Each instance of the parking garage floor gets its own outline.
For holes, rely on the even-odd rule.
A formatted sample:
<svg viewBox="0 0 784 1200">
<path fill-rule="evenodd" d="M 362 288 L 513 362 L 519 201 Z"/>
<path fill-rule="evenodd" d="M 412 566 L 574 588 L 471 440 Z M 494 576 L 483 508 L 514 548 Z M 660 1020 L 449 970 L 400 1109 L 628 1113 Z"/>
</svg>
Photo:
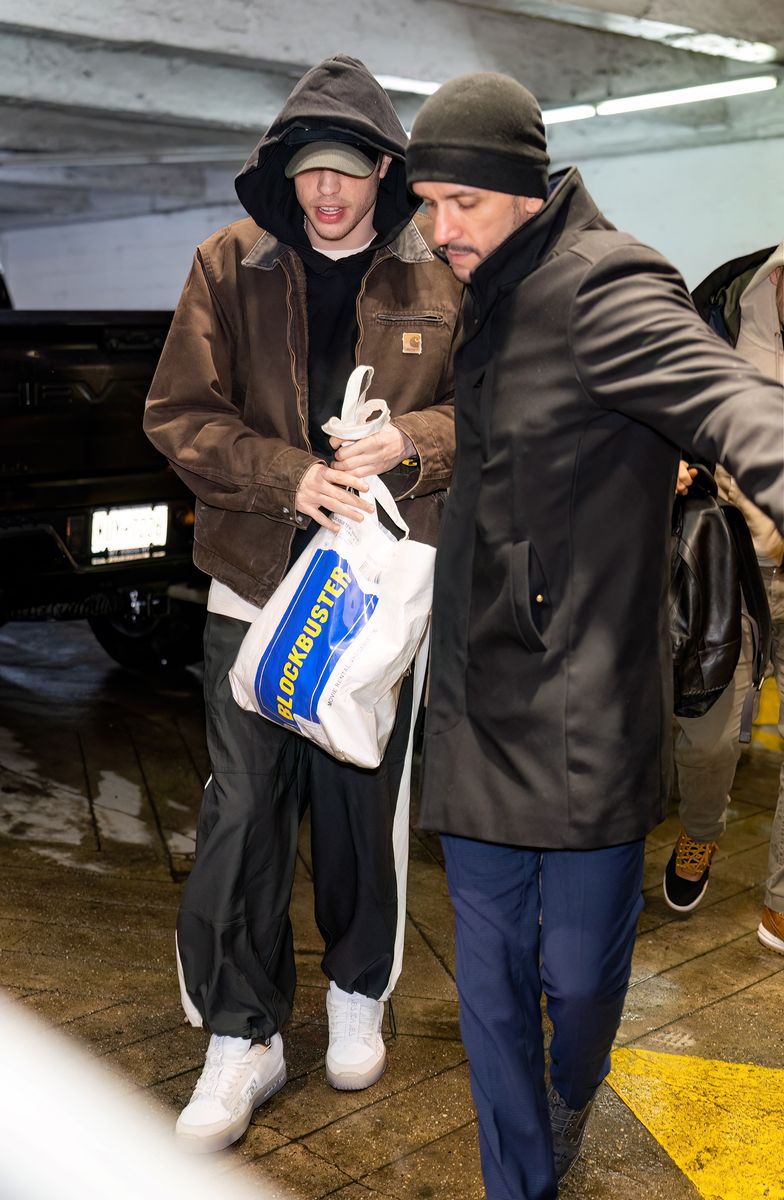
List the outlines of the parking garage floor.
<svg viewBox="0 0 784 1200">
<path fill-rule="evenodd" d="M 187 1100 L 201 1067 L 207 1036 L 184 1024 L 178 1000 L 172 933 L 180 888 L 190 865 L 202 782 L 207 774 L 198 670 L 159 684 L 116 668 L 82 623 L 0 627 L 0 985 L 5 1003 L 18 1003 L 82 1044 L 171 1120 Z M 689 919 L 677 918 L 664 904 L 659 883 L 678 828 L 673 814 L 648 839 L 645 898 L 633 974 L 609 1082 L 601 1090 L 582 1158 L 560 1189 L 566 1199 L 751 1200 L 784 1198 L 784 958 L 762 949 L 756 935 L 780 758 L 772 693 L 767 693 L 755 737 L 738 770 L 729 821 L 704 902 Z M 465 1057 L 459 1035 L 453 974 L 452 919 L 437 838 L 412 830 L 405 968 L 393 1000 L 398 1034 L 390 1043 L 387 1074 L 366 1093 L 335 1092 L 326 1085 L 322 1067 L 327 1035 L 319 937 L 313 921 L 307 832 L 303 830 L 293 906 L 299 979 L 295 1013 L 284 1035 L 291 1082 L 255 1115 L 246 1138 L 203 1168 L 266 1182 L 269 1196 L 291 1198 L 478 1200 L 483 1196 Z M 46 1146 L 47 1108 L 35 1114 Z"/>
</svg>

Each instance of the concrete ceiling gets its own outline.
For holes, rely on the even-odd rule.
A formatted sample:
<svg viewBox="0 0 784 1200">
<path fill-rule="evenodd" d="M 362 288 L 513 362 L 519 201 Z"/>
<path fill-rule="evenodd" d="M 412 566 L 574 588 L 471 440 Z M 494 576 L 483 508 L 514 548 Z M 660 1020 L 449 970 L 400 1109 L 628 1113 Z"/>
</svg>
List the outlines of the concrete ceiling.
<svg viewBox="0 0 784 1200">
<path fill-rule="evenodd" d="M 467 71 L 498 70 L 518 78 L 536 94 L 544 109 L 762 74 L 776 74 L 782 85 L 765 93 L 550 126 L 550 144 L 556 166 L 597 156 L 784 136 L 784 27 L 780 0 L 582 0 L 579 5 L 515 0 L 337 0 L 326 6 L 307 0 L 124 0 L 0 0 L 0 229 L 163 211 L 234 201 L 233 176 L 299 76 L 315 62 L 339 50 L 360 58 L 378 75 L 437 82 Z M 389 93 L 408 128 L 423 98 L 403 82 Z"/>
</svg>

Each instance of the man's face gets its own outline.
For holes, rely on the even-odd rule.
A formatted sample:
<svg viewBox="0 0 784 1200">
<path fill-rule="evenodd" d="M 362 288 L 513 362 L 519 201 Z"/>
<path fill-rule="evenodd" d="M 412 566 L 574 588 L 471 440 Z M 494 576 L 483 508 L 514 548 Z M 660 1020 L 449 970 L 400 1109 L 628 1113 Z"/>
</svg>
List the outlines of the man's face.
<svg viewBox="0 0 784 1200">
<path fill-rule="evenodd" d="M 538 212 L 544 204 L 543 199 L 512 195 L 468 186 L 437 182 L 425 182 L 413 184 L 413 190 L 422 200 L 435 225 L 434 234 L 436 243 L 444 247 L 452 270 L 459 280 L 467 282 L 478 265 L 485 259 L 518 228 Z"/>
<path fill-rule="evenodd" d="M 367 244 L 375 235 L 373 217 L 380 180 L 386 175 L 391 159 L 384 155 L 380 163 L 369 176 L 362 178 L 329 169 L 317 168 L 300 172 L 293 178 L 297 199 L 306 216 L 310 241 L 315 248 L 334 249 L 353 249 Z"/>
</svg>

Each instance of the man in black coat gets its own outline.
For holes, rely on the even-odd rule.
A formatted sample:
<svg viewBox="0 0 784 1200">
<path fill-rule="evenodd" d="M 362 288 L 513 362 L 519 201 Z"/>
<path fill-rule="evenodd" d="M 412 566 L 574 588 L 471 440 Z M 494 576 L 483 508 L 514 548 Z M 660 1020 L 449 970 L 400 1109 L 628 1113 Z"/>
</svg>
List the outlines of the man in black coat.
<svg viewBox="0 0 784 1200">
<path fill-rule="evenodd" d="M 660 255 L 617 230 L 601 215 L 574 168 L 549 177 L 546 140 L 539 104 L 525 88 L 505 76 L 481 73 L 452 80 L 426 101 L 415 122 L 407 155 L 408 179 L 435 221 L 435 235 L 458 278 L 468 284 L 465 341 L 456 358 L 457 460 L 437 557 L 433 649 L 423 772 L 422 825 L 441 832 L 456 923 L 461 1022 L 479 1120 L 482 1166 L 489 1200 L 548 1200 L 579 1151 L 591 1102 L 606 1073 L 627 987 L 640 897 L 645 834 L 665 815 L 669 786 L 672 672 L 667 616 L 671 509 L 681 446 L 728 466 L 759 506 L 784 528 L 784 392 L 719 341 L 697 316 L 680 275 Z M 549 1093 L 546 1089 L 540 1007 L 542 989 L 553 1024 Z"/>
</svg>

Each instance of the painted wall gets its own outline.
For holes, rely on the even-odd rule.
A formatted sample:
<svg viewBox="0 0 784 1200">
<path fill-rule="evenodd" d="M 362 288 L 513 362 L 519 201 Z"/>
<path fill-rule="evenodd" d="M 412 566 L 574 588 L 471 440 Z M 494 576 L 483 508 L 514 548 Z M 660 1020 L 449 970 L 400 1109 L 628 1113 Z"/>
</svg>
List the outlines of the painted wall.
<svg viewBox="0 0 784 1200">
<path fill-rule="evenodd" d="M 784 240 L 784 138 L 655 154 L 589 159 L 578 164 L 588 187 L 610 221 L 663 252 L 680 270 L 691 288 L 716 265 L 737 255 Z M 170 308 L 176 303 L 197 243 L 218 227 L 244 214 L 238 206 L 218 205 L 175 213 L 14 231 L 0 235 L 0 257 L 16 308 Z"/>
<path fill-rule="evenodd" d="M 662 252 L 681 272 L 692 289 L 716 266 L 737 256 L 784 240 L 784 139 L 770 139 L 665 153 L 587 160 L 579 164 L 584 181 L 606 215 L 615 225 Z"/>
<path fill-rule="evenodd" d="M 247 214 L 237 205 L 220 205 L 171 213 L 85 223 L 73 223 L 8 232 L 0 236 L 0 261 L 16 309 L 168 309 L 174 306 L 191 265 L 195 246 L 216 229 Z"/>
</svg>

